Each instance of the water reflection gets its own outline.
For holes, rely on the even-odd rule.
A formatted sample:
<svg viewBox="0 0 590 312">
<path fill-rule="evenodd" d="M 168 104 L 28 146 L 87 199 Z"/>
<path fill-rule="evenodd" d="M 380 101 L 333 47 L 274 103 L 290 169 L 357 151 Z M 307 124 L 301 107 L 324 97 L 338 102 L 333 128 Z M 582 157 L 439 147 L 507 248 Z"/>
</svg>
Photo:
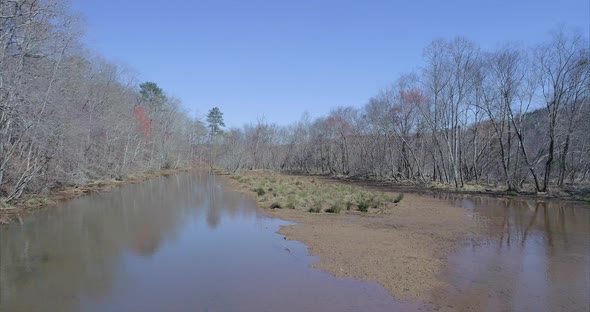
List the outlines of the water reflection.
<svg viewBox="0 0 590 312">
<path fill-rule="evenodd" d="M 588 296 L 590 292 L 590 209 L 586 205 L 567 202 L 528 200 L 463 196 L 443 196 L 442 199 L 451 201 L 473 212 L 473 216 L 485 234 L 485 240 L 473 240 L 470 245 L 460 250 L 450 258 L 451 266 L 444 276 L 451 286 L 434 292 L 433 300 L 441 306 L 454 310 L 508 311 L 590 311 L 590 300 Z M 452 308 L 448 307 L 448 302 L 452 302 Z"/>
<path fill-rule="evenodd" d="M 164 241 L 176 239 L 178 224 L 188 217 L 197 218 L 203 211 L 194 207 L 207 207 L 207 218 L 209 226 L 213 228 L 218 225 L 221 213 L 232 216 L 239 212 L 246 215 L 255 213 L 253 204 L 245 202 L 240 207 L 235 200 L 224 200 L 219 187 L 219 183 L 214 176 L 203 176 L 194 177 L 178 175 L 151 180 L 141 184 L 123 187 L 106 194 L 97 194 L 84 197 L 68 202 L 59 208 L 38 213 L 27 220 L 24 225 L 2 229 L 1 235 L 0 261 L 2 269 L 0 280 L 0 303 L 10 307 L 17 303 L 22 311 L 56 311 L 77 310 L 72 307 L 64 308 L 62 304 L 70 302 L 80 293 L 91 294 L 98 297 L 108 292 L 119 256 L 125 249 L 144 257 L 149 257 L 158 251 Z M 34 293 L 35 300 L 30 299 Z"/>
<path fill-rule="evenodd" d="M 71 201 L 58 208 L 39 212 L 25 220 L 24 224 L 0 228 L 0 311 L 264 311 L 354 311 L 361 308 L 365 311 L 388 311 L 393 307 L 401 307 L 379 285 L 339 279 L 307 267 L 313 258 L 308 256 L 305 246 L 297 242 L 284 240 L 274 232 L 284 221 L 257 216 L 254 201 L 240 194 L 227 191 L 219 178 L 208 174 L 182 174 L 152 180 L 136 185 L 128 185 L 103 194 L 95 194 Z"/>
</svg>

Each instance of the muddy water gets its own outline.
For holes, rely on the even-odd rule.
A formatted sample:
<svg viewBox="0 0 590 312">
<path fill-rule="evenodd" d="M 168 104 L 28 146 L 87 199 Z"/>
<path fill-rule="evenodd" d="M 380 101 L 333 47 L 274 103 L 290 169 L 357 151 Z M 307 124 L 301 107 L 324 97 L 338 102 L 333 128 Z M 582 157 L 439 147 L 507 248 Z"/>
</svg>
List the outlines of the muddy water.
<svg viewBox="0 0 590 312">
<path fill-rule="evenodd" d="M 590 311 L 590 205 L 553 201 L 521 200 L 463 196 L 443 196 L 441 199 L 450 201 L 470 211 L 470 215 L 483 232 L 483 237 L 472 239 L 449 258 L 450 266 L 441 278 L 448 282 L 448 286 L 434 291 L 432 300 L 435 306 L 442 310 L 475 311 Z"/>
<path fill-rule="evenodd" d="M 341 279 L 307 267 L 315 259 L 309 256 L 304 245 L 295 241 L 287 241 L 274 232 L 287 222 L 258 215 L 253 200 L 240 194 L 228 191 L 220 178 L 206 174 L 192 173 L 154 179 L 141 184 L 124 186 L 107 193 L 91 195 L 67 202 L 60 207 L 38 212 L 24 220 L 24 224 L 0 228 L 0 312 L 37 311 L 280 311 L 388 311 L 412 308 L 394 301 L 385 289 L 375 284 Z"/>
</svg>

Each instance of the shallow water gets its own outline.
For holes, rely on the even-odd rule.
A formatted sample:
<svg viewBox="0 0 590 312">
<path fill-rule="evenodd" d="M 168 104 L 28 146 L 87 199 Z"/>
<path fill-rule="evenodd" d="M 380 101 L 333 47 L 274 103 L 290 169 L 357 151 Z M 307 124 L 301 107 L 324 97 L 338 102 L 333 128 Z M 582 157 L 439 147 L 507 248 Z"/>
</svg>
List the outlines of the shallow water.
<svg viewBox="0 0 590 312">
<path fill-rule="evenodd" d="M 479 226 L 484 236 L 474 237 L 449 256 L 449 267 L 439 276 L 448 286 L 434 290 L 426 303 L 401 303 L 393 299 L 384 288 L 376 284 L 337 278 L 307 266 L 317 259 L 308 255 L 307 248 L 299 242 L 286 240 L 274 232 L 287 222 L 258 214 L 253 198 L 227 190 L 222 179 L 206 173 L 189 173 L 154 179 L 140 184 L 119 187 L 108 193 L 94 194 L 66 202 L 58 207 L 39 211 L 26 218 L 23 223 L 0 228 L 0 312 L 43 311 L 384 311 L 438 310 L 443 311 L 590 311 L 590 207 L 578 204 L 465 196 L 438 196 L 443 201 L 449 201 L 470 211 L 469 215 Z"/>
<path fill-rule="evenodd" d="M 484 239 L 473 239 L 451 256 L 448 270 L 441 277 L 448 282 L 450 286 L 434 291 L 432 301 L 443 310 L 480 311 L 590 311 L 590 208 L 587 204 L 567 202 L 509 199 L 469 196 L 438 196 L 442 199 L 450 201 L 470 211 L 470 217 L 474 219 L 484 234 Z"/>
<path fill-rule="evenodd" d="M 351 311 L 389 311 L 409 308 L 393 300 L 386 290 L 376 284 L 335 278 L 329 274 L 307 267 L 316 258 L 308 256 L 306 246 L 296 241 L 288 241 L 274 231 L 287 222 L 258 215 L 253 200 L 241 194 L 228 191 L 220 178 L 204 173 L 190 173 L 154 179 L 140 184 L 123 186 L 107 193 L 89 195 L 67 202 L 59 207 L 40 211 L 25 219 L 23 224 L 0 228 L 0 312 L 33 311 Z"/>
</svg>

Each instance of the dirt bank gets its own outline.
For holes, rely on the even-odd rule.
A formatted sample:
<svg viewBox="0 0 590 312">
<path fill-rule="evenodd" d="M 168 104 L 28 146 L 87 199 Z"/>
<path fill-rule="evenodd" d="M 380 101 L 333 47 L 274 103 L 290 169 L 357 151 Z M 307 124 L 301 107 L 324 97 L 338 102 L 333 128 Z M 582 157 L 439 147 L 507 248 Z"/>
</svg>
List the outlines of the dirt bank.
<svg viewBox="0 0 590 312">
<path fill-rule="evenodd" d="M 464 241 L 469 233 L 475 232 L 474 223 L 470 222 L 468 211 L 432 198 L 407 193 L 400 202 L 394 203 L 397 193 L 392 194 L 310 177 L 288 176 L 265 172 L 251 172 L 233 176 L 232 183 L 243 191 L 253 193 L 258 199 L 259 205 L 270 215 L 299 223 L 295 225 L 283 227 L 279 232 L 289 239 L 299 240 L 309 246 L 310 253 L 321 258 L 313 266 L 338 276 L 378 282 L 385 287 L 398 299 L 427 299 L 428 291 L 445 285 L 438 277 L 445 267 L 447 254 Z M 360 212 L 358 208 L 363 201 L 370 201 L 368 212 Z M 343 208 L 350 205 L 350 210 L 342 209 L 337 213 L 325 213 L 339 204 Z M 311 213 L 319 203 L 321 213 Z M 279 205 L 282 209 L 268 209 Z"/>
</svg>

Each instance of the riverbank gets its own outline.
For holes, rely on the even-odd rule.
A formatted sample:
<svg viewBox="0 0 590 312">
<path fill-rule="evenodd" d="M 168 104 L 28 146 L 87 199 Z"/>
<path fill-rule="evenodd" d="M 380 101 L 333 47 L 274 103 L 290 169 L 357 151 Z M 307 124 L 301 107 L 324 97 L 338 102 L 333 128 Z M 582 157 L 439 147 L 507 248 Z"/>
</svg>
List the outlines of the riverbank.
<svg viewBox="0 0 590 312">
<path fill-rule="evenodd" d="M 456 188 L 452 185 L 433 182 L 427 184 L 421 185 L 407 183 L 407 184 L 392 181 L 372 179 L 360 179 L 348 177 L 326 177 L 324 178 L 336 181 L 375 189 L 402 192 L 409 192 L 419 194 L 455 194 L 476 195 L 505 198 L 514 198 L 538 200 L 554 200 L 574 202 L 581 202 L 590 204 L 590 185 L 571 185 L 561 188 L 553 187 L 548 193 L 541 193 L 535 192 L 532 186 L 526 186 L 518 192 L 512 191 L 506 191 L 505 187 L 499 186 L 470 184 L 466 184 L 461 188 Z"/>
<path fill-rule="evenodd" d="M 47 194 L 26 194 L 13 202 L 0 208 L 0 225 L 21 222 L 23 215 L 31 211 L 56 205 L 61 202 L 95 192 L 103 192 L 111 190 L 114 187 L 131 183 L 140 183 L 149 179 L 161 176 L 171 175 L 176 173 L 189 171 L 196 168 L 178 168 L 174 169 L 166 169 L 156 170 L 133 174 L 131 174 L 122 179 L 100 179 L 84 185 L 67 187 L 51 191 Z"/>
<path fill-rule="evenodd" d="M 463 244 L 470 233 L 478 233 L 474 223 L 470 220 L 468 211 L 439 200 L 409 193 L 392 192 L 359 186 L 319 177 L 296 176 L 264 171 L 252 171 L 228 176 L 231 184 L 237 189 L 255 196 L 259 206 L 266 213 L 274 217 L 296 222 L 298 224 L 284 227 L 278 232 L 286 238 L 300 241 L 308 245 L 310 253 L 321 259 L 312 266 L 337 276 L 377 282 L 385 287 L 395 298 L 426 300 L 431 290 L 445 286 L 439 275 L 445 269 L 447 255 Z"/>
</svg>

